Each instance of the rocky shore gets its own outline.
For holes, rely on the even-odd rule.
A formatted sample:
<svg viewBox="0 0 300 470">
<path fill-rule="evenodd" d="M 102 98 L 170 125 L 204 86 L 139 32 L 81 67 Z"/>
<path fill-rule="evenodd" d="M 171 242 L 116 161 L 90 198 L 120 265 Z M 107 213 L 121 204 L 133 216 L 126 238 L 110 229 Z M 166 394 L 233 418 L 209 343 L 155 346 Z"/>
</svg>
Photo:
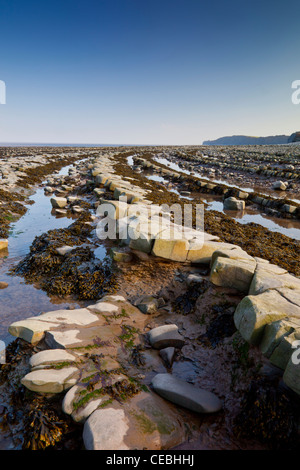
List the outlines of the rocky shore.
<svg viewBox="0 0 300 470">
<path fill-rule="evenodd" d="M 54 214 L 61 217 L 73 216 L 74 220 L 67 229 L 52 230 L 36 238 L 27 254 L 13 270 L 12 275 L 21 275 L 29 283 L 36 283 L 49 295 L 72 296 L 86 302 L 81 308 L 55 310 L 14 322 L 9 327 L 10 334 L 18 338 L 7 347 L 7 363 L 1 367 L 0 396 L 4 398 L 0 410 L 0 423 L 4 436 L 14 435 L 15 448 L 54 448 L 115 450 L 134 449 L 239 449 L 296 448 L 298 444 L 300 378 L 299 367 L 294 357 L 295 343 L 300 337 L 300 319 L 299 242 L 261 227 L 238 224 L 227 215 L 204 211 L 204 232 L 195 229 L 195 212 L 192 225 L 186 230 L 171 217 L 161 204 L 176 204 L 183 208 L 182 191 L 197 193 L 199 185 L 193 175 L 168 174 L 174 186 L 164 187 L 144 177 L 145 161 L 154 167 L 162 149 L 95 149 L 90 156 L 84 151 L 71 153 L 47 163 L 35 160 L 33 169 L 41 167 L 40 178 L 55 165 L 63 165 L 79 160 L 64 178 L 51 177 L 43 184 Z M 101 240 L 104 219 L 116 227 L 116 240 Z M 20 180 L 11 182 L 11 194 L 15 197 L 25 178 L 21 175 Z M 247 199 L 236 193 L 238 201 Z M 193 203 L 201 202 L 195 194 Z M 164 165 L 158 164 L 158 173 Z"/>
</svg>

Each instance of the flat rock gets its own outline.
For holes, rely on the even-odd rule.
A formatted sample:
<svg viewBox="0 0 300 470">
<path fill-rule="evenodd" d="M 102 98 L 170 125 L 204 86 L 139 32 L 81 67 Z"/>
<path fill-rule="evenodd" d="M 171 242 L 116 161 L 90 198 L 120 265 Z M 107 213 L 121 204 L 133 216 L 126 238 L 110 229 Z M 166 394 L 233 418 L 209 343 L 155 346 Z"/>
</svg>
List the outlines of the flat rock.
<svg viewBox="0 0 300 470">
<path fill-rule="evenodd" d="M 50 350 L 45 350 L 35 354 L 30 358 L 29 363 L 32 368 L 42 367 L 46 365 L 53 364 L 72 362 L 76 360 L 74 356 L 66 351 L 61 349 L 54 349 Z"/>
<path fill-rule="evenodd" d="M 71 347 L 79 347 L 83 345 L 83 341 L 77 336 L 80 334 L 80 330 L 76 329 L 69 329 L 65 331 L 45 331 L 45 341 L 48 347 L 52 349 L 63 349 Z"/>
<path fill-rule="evenodd" d="M 32 319 L 27 319 L 15 322 L 9 326 L 8 331 L 12 336 L 19 337 L 30 343 L 34 344 L 40 341 L 44 336 L 46 331 L 52 327 L 56 327 L 57 325 L 56 323 L 52 323 L 42 322 L 34 318 Z"/>
<path fill-rule="evenodd" d="M 100 322 L 99 317 L 91 312 L 87 309 L 83 308 L 84 309 L 64 310 L 58 310 L 42 314 L 36 317 L 31 317 L 21 321 L 14 322 L 9 328 L 9 332 L 14 336 L 19 337 L 31 343 L 38 343 L 44 336 L 45 332 L 62 325 L 88 326 Z"/>
<path fill-rule="evenodd" d="M 151 346 L 156 349 L 162 349 L 167 347 L 171 347 L 182 348 L 186 342 L 183 337 L 178 331 L 178 327 L 173 324 L 165 325 L 157 327 L 149 331 L 148 335 Z"/>
<path fill-rule="evenodd" d="M 77 381 L 79 374 L 79 370 L 75 367 L 65 367 L 61 369 L 42 369 L 33 371 L 27 374 L 21 381 L 22 384 L 31 391 L 43 393 L 59 393 L 73 386 Z"/>
<path fill-rule="evenodd" d="M 170 374 L 157 374 L 152 380 L 152 387 L 162 397 L 178 405 L 198 413 L 213 413 L 219 411 L 222 407 L 220 400 L 212 393 L 198 388 L 175 377 Z"/>
<path fill-rule="evenodd" d="M 119 311 L 119 307 L 111 303 L 107 302 L 101 300 L 94 305 L 88 306 L 87 309 L 93 312 L 100 313 L 112 313 L 110 314 L 116 313 Z"/>
<path fill-rule="evenodd" d="M 101 300 L 101 301 L 120 302 L 125 302 L 126 300 L 123 296 L 119 295 L 115 294 L 117 295 L 105 295 Z"/>
<path fill-rule="evenodd" d="M 82 308 L 80 309 L 62 310 L 58 310 L 45 313 L 35 318 L 41 322 L 49 322 L 59 324 L 64 324 L 82 326 L 87 326 L 99 321 L 99 317 L 91 312 L 88 308 Z"/>
<path fill-rule="evenodd" d="M 256 295 L 264 292 L 270 289 L 287 288 L 295 289 L 300 290 L 300 280 L 294 276 L 288 273 L 279 274 L 275 273 L 275 274 L 268 270 L 261 267 L 257 267 L 250 285 L 249 290 L 249 295 Z"/>
</svg>

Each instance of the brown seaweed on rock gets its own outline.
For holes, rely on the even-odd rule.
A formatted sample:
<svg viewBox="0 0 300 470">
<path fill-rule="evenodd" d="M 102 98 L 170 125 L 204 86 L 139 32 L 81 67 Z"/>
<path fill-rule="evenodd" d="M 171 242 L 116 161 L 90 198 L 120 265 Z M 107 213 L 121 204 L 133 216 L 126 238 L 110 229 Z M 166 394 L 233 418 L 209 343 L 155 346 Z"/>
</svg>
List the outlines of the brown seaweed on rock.
<svg viewBox="0 0 300 470">
<path fill-rule="evenodd" d="M 49 294 L 61 297 L 69 295 L 74 295 L 80 300 L 94 300 L 100 298 L 109 288 L 113 281 L 114 276 L 112 270 L 111 260 L 107 258 L 102 261 L 95 259 L 94 253 L 88 245 L 89 242 L 87 238 L 93 228 L 86 224 L 85 216 L 83 216 L 67 228 L 50 231 L 35 238 L 28 255 L 14 268 L 13 273 L 24 276 L 27 282 L 35 283 L 39 283 L 40 287 Z M 57 253 L 57 248 L 64 245 L 75 246 L 76 248 L 62 256 Z"/>
<path fill-rule="evenodd" d="M 300 414 L 300 406 L 299 397 L 295 397 L 276 380 L 272 380 L 264 378 L 252 382 L 241 403 L 241 410 L 235 419 L 234 427 L 235 433 L 238 437 L 251 438 L 255 438 L 266 444 L 273 450 L 296 450 L 299 446 L 298 426 Z"/>
</svg>

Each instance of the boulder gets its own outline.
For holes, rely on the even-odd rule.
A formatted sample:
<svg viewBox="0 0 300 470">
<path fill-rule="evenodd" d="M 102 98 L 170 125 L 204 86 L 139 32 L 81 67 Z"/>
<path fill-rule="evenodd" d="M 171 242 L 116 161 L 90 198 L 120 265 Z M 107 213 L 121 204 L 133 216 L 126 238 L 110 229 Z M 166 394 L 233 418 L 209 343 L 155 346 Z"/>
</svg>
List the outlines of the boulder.
<svg viewBox="0 0 300 470">
<path fill-rule="evenodd" d="M 97 174 L 95 178 L 95 182 L 98 184 L 102 184 L 103 185 L 107 182 L 109 178 L 103 175 L 99 174 Z"/>
<path fill-rule="evenodd" d="M 291 214 L 294 214 L 297 210 L 297 206 L 295 206 L 288 204 L 284 204 L 282 208 L 284 212 Z"/>
<path fill-rule="evenodd" d="M 184 262 L 187 258 L 189 247 L 188 241 L 183 239 L 184 240 L 177 240 L 157 238 L 154 242 L 152 253 L 155 256 L 167 259 L 174 261 Z"/>
<path fill-rule="evenodd" d="M 287 189 L 287 185 L 283 182 L 282 181 L 278 181 L 276 182 L 272 185 L 272 189 L 277 190 L 285 191 Z"/>
<path fill-rule="evenodd" d="M 93 177 L 97 177 L 96 176 L 101 174 L 102 172 L 102 168 L 98 167 L 94 167 L 91 172 Z"/>
<path fill-rule="evenodd" d="M 102 198 L 103 194 L 107 191 L 103 188 L 94 188 L 93 192 L 96 196 L 100 198 L 101 196 Z"/>
<path fill-rule="evenodd" d="M 211 261 L 214 252 L 218 250 L 226 249 L 230 249 L 234 246 L 226 243 L 222 243 L 212 240 L 204 240 L 199 242 L 196 238 L 189 241 L 189 249 L 187 257 L 187 261 L 194 263 L 209 264 Z"/>
<path fill-rule="evenodd" d="M 256 266 L 256 262 L 251 260 L 235 259 L 226 258 L 222 256 L 216 258 L 212 266 L 210 276 L 210 281 L 215 285 L 224 287 L 233 288 L 245 293 L 248 293 L 249 288 L 253 277 Z"/>
<path fill-rule="evenodd" d="M 300 332 L 300 320 L 298 323 L 295 319 L 293 323 L 293 321 L 283 320 L 279 320 L 267 325 L 264 330 L 262 339 L 259 346 L 261 351 L 266 357 L 270 358 L 275 349 L 279 344 L 285 336 L 289 336 L 290 334 L 294 332 L 298 329 Z"/>
<path fill-rule="evenodd" d="M 240 199 L 247 199 L 249 197 L 249 193 L 242 191 L 238 191 L 237 196 Z"/>
<path fill-rule="evenodd" d="M 159 352 L 160 355 L 165 364 L 168 368 L 172 367 L 173 362 L 174 360 L 175 352 L 175 348 L 173 347 L 166 347 L 168 348 L 161 349 Z"/>
<path fill-rule="evenodd" d="M 243 200 L 239 200 L 234 197 L 230 197 L 225 199 L 223 204 L 224 210 L 241 211 L 245 209 L 245 201 Z"/>
<path fill-rule="evenodd" d="M 64 349 L 74 347 L 79 347 L 87 345 L 82 339 L 78 337 L 80 334 L 80 329 L 68 329 L 64 331 L 45 331 L 45 342 L 47 346 L 52 349 Z M 90 344 L 93 342 L 93 338 L 90 338 Z"/>
<path fill-rule="evenodd" d="M 136 305 L 141 312 L 145 314 L 152 314 L 157 312 L 158 306 L 158 300 L 151 296 L 144 296 L 140 298 L 137 300 Z"/>
<path fill-rule="evenodd" d="M 284 370 L 286 367 L 293 352 L 293 346 L 294 342 L 300 339 L 299 333 L 295 332 L 282 337 L 281 341 L 278 344 L 271 355 L 269 359 L 272 364 Z"/>
<path fill-rule="evenodd" d="M 255 272 L 249 288 L 249 295 L 256 295 L 264 292 L 270 289 L 276 289 L 284 287 L 291 288 L 300 289 L 300 280 L 289 274 L 284 274 L 280 275 L 276 274 L 273 274 L 269 271 L 262 268 L 258 268 Z"/>
<path fill-rule="evenodd" d="M 185 343 L 183 336 L 178 332 L 178 327 L 173 324 L 168 324 L 170 325 L 165 325 L 157 327 L 153 329 L 148 332 L 148 336 L 151 346 L 156 349 L 162 349 L 168 347 L 182 348 Z"/>
<path fill-rule="evenodd" d="M 141 234 L 139 238 L 132 240 L 130 240 L 129 246 L 132 250 L 136 250 L 147 254 L 152 252 L 154 241 L 149 234 Z"/>
<path fill-rule="evenodd" d="M 123 296 L 116 294 L 112 295 L 106 295 L 99 301 L 103 301 L 120 302 L 125 302 L 126 300 Z"/>
<path fill-rule="evenodd" d="M 51 202 L 53 208 L 63 208 L 67 206 L 68 202 L 66 198 L 60 197 L 54 197 L 50 199 L 50 203 Z"/>
<path fill-rule="evenodd" d="M 55 190 L 53 188 L 49 186 L 45 186 L 44 189 L 45 192 L 51 193 Z"/>
<path fill-rule="evenodd" d="M 83 437 L 85 448 L 88 450 L 157 450 L 173 448 L 186 440 L 186 429 L 182 422 L 176 409 L 167 404 L 158 396 L 151 393 L 142 392 L 120 404 L 115 402 L 99 409 L 92 413 L 84 424 Z M 188 428 L 190 423 L 186 423 Z"/>
<path fill-rule="evenodd" d="M 151 384 L 155 392 L 164 398 L 178 405 L 197 413 L 212 413 L 220 411 L 222 407 L 222 405 L 218 397 L 212 393 L 185 382 L 167 373 L 163 374 L 157 374 L 152 380 Z"/>
<path fill-rule="evenodd" d="M 215 260 L 219 257 L 230 258 L 230 259 L 250 261 L 255 261 L 253 257 L 243 250 L 240 247 L 233 245 L 222 243 L 217 249 L 217 250 L 213 252 L 211 259 L 211 266 L 214 264 Z"/>
<path fill-rule="evenodd" d="M 290 302 L 281 295 L 275 290 L 270 290 L 258 295 L 249 295 L 242 300 L 237 307 L 234 314 L 234 321 L 237 328 L 245 340 L 254 344 L 259 344 L 263 336 L 265 326 L 273 322 L 286 318 L 300 318 L 300 307 Z"/>
</svg>

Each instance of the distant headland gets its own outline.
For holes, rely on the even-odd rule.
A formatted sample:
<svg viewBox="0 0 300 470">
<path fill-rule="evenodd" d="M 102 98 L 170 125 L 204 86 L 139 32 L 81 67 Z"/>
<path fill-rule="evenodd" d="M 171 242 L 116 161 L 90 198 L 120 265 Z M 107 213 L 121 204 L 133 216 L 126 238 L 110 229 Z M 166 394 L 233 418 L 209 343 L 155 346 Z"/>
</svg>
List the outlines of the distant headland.
<svg viewBox="0 0 300 470">
<path fill-rule="evenodd" d="M 203 145 L 269 145 L 284 144 L 291 143 L 300 142 L 300 131 L 290 134 L 290 136 L 286 135 L 280 135 L 261 137 L 256 137 L 241 135 L 227 136 L 219 138 L 215 140 L 211 140 L 203 141 Z"/>
</svg>

